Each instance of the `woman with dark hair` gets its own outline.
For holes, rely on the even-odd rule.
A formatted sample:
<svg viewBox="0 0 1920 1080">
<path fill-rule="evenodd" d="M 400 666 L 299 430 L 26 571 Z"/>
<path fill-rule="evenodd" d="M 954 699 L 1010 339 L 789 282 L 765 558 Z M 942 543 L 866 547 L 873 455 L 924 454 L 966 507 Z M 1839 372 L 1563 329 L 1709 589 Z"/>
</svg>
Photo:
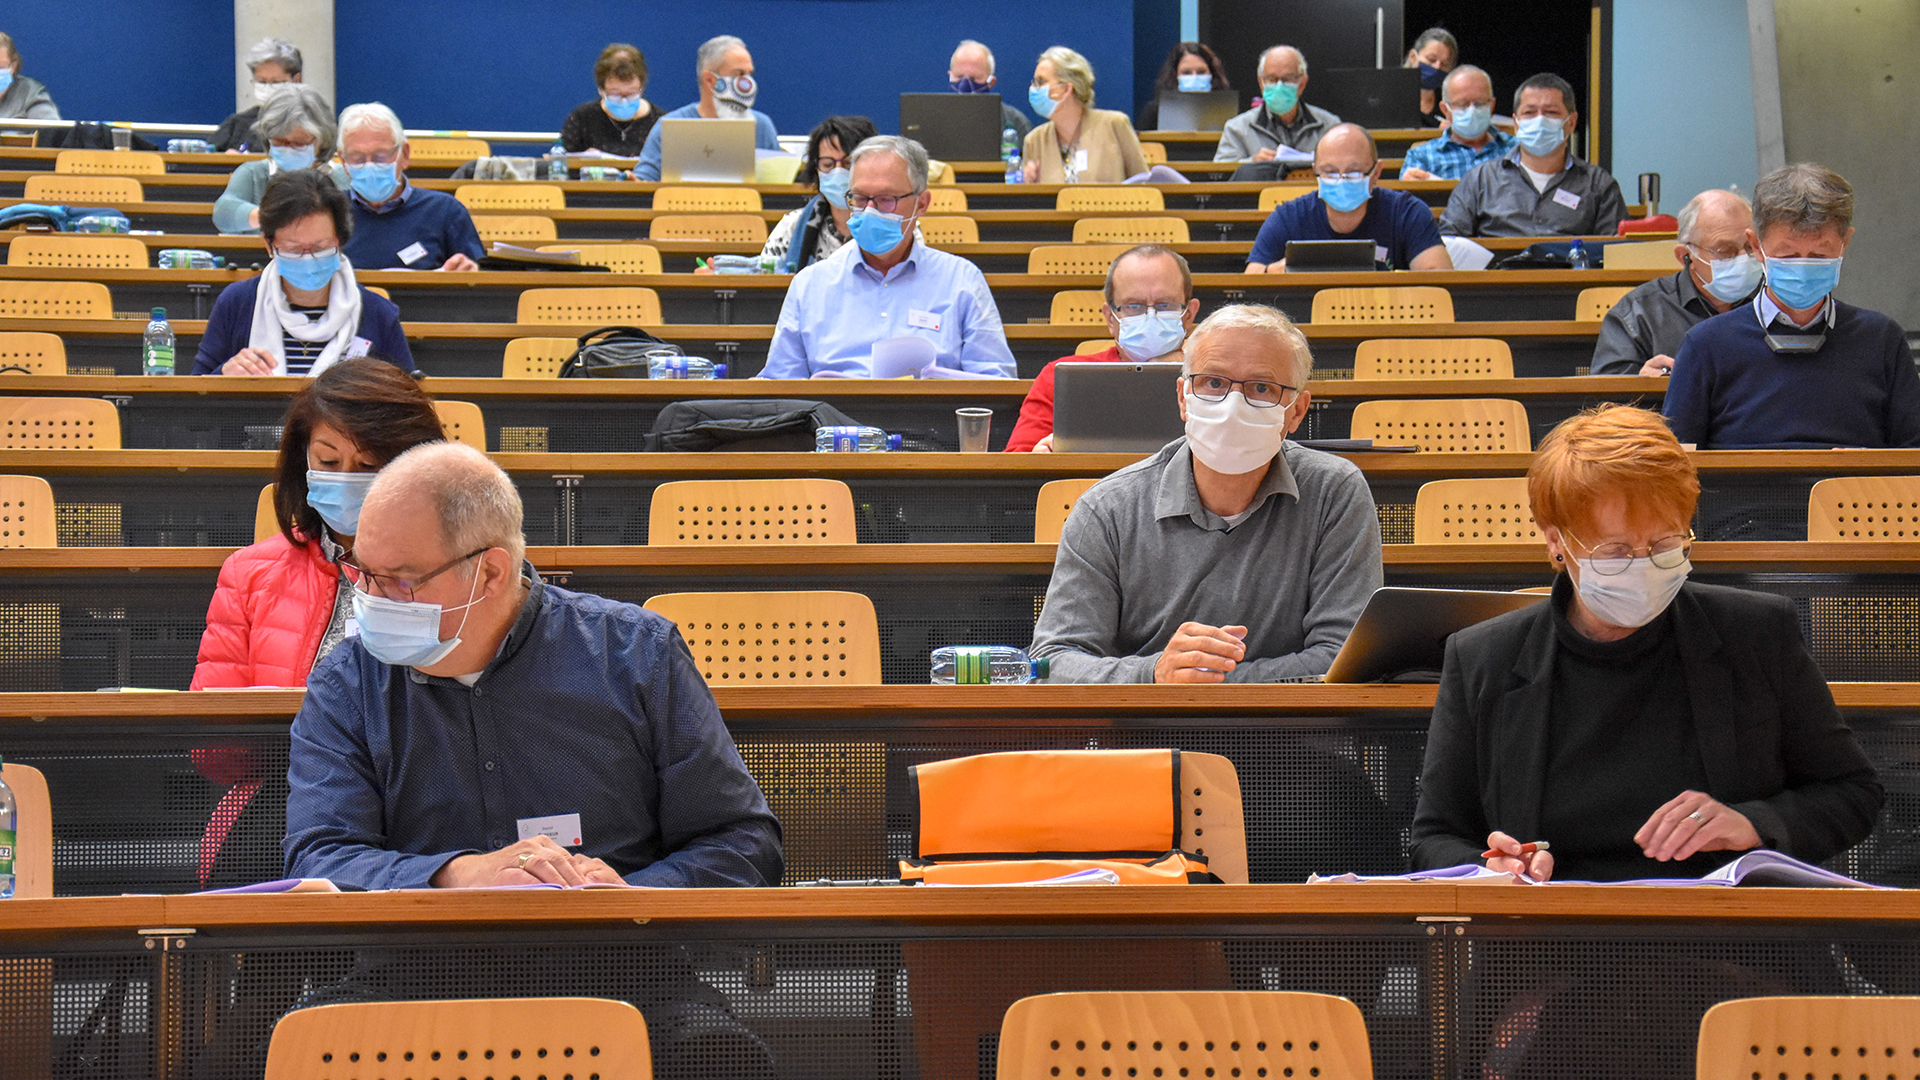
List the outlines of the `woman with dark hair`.
<svg viewBox="0 0 1920 1080">
<path fill-rule="evenodd" d="M 1420 111 L 1425 127 L 1445 127 L 1445 117 L 1439 110 L 1441 92 L 1447 75 L 1459 64 L 1459 46 L 1456 37 L 1443 28 L 1434 27 L 1426 30 L 1418 37 L 1403 63 L 1403 67 L 1418 68 L 1420 73 Z"/>
<path fill-rule="evenodd" d="M 1139 108 L 1137 130 L 1158 130 L 1158 97 L 1161 92 L 1201 92 L 1229 90 L 1231 86 L 1222 63 L 1213 50 L 1202 42 L 1182 42 L 1177 44 L 1169 53 L 1155 82 L 1155 96 Z"/>
<path fill-rule="evenodd" d="M 216 300 L 198 349 L 193 374 L 266 375 L 316 375 L 342 359 L 374 354 L 410 372 L 414 363 L 394 303 L 359 286 L 342 248 L 353 228 L 348 198 L 333 178 L 313 167 L 280 171 L 268 182 L 258 208 L 259 224 L 271 259 L 260 275 L 228 285 Z"/>
<path fill-rule="evenodd" d="M 879 134 L 873 122 L 864 116 L 832 116 L 823 121 L 810 133 L 804 162 L 794 182 L 819 193 L 800 208 L 786 214 L 772 230 L 761 254 L 778 259 L 778 273 L 793 273 L 834 253 L 849 240 L 847 195 L 852 151 L 863 141 Z"/>
<path fill-rule="evenodd" d="M 312 666 L 347 635 L 351 591 L 336 563 L 352 547 L 361 500 L 379 468 L 414 445 L 445 438 L 432 400 L 403 369 L 371 356 L 339 362 L 293 395 L 285 419 L 276 472 L 274 508 L 280 534 L 235 552 L 223 565 L 208 614 L 191 688 L 303 685 Z"/>
<path fill-rule="evenodd" d="M 632 44 L 616 43 L 606 46 L 592 69 L 599 98 L 572 109 L 561 127 L 560 142 L 569 154 L 592 150 L 623 157 L 638 157 L 660 113 L 643 95 L 649 72 L 643 53 Z"/>
</svg>

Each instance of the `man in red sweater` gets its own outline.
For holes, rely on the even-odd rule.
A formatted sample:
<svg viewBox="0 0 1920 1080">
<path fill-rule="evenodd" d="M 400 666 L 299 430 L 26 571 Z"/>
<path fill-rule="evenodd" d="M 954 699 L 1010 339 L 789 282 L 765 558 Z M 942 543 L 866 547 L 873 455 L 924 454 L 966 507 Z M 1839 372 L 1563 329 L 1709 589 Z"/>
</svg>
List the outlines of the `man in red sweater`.
<svg viewBox="0 0 1920 1080">
<path fill-rule="evenodd" d="M 1194 325 L 1200 303 L 1194 298 L 1189 263 L 1176 251 L 1157 245 L 1139 245 L 1119 254 L 1109 267 L 1104 288 L 1105 302 L 1102 311 L 1110 334 L 1118 344 L 1098 353 L 1065 357 L 1061 360 L 1094 362 L 1180 360 L 1182 344 Z M 1048 362 L 1033 382 L 1005 449 L 1009 452 L 1050 452 L 1052 442 L 1054 398 L 1054 367 L 1060 360 Z"/>
</svg>

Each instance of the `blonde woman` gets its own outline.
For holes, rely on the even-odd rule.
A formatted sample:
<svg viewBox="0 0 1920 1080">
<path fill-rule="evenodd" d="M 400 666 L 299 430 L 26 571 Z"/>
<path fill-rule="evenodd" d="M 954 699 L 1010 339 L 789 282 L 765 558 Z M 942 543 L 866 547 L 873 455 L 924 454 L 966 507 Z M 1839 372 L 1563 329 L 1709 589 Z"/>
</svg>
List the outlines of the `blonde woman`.
<svg viewBox="0 0 1920 1080">
<path fill-rule="evenodd" d="M 1045 121 L 1026 136 L 1023 153 L 1027 183 L 1119 183 L 1150 168 L 1127 114 L 1094 108 L 1094 73 L 1086 58 L 1071 49 L 1057 46 L 1044 51 L 1037 63 L 1029 94 L 1029 106 Z"/>
</svg>

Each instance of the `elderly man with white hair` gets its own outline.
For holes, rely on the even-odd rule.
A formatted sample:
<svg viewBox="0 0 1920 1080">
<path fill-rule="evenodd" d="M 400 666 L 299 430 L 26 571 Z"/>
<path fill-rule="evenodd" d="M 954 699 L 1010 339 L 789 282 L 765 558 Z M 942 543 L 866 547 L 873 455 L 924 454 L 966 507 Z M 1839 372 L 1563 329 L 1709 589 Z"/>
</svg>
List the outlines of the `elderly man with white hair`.
<svg viewBox="0 0 1920 1080">
<path fill-rule="evenodd" d="M 1673 249 L 1680 270 L 1637 286 L 1610 309 L 1602 321 L 1591 366 L 1592 375 L 1668 375 L 1682 341 L 1693 326 L 1752 300 L 1764 281 L 1763 265 L 1746 233 L 1753 211 L 1747 200 L 1734 191 L 1711 188 L 1696 195 L 1679 211 L 1677 241 Z"/>
<path fill-rule="evenodd" d="M 990 48 L 978 41 L 967 39 L 958 44 L 950 59 L 949 70 L 949 86 L 955 93 L 1000 93 L 997 81 L 996 60 Z M 1031 122 L 1023 112 L 1007 101 L 1002 93 L 1002 128 L 1014 130 L 1016 144 L 1022 143 L 1031 128 Z"/>
<path fill-rule="evenodd" d="M 338 187 L 347 189 L 347 173 L 332 160 L 337 150 L 337 133 L 331 107 L 317 90 L 294 83 L 261 106 L 254 128 L 267 148 L 267 157 L 245 162 L 235 169 L 213 211 L 213 224 L 223 234 L 248 234 L 260 232 L 259 206 L 270 179 L 282 172 L 313 167 L 322 167 Z"/>
<path fill-rule="evenodd" d="M 759 150 L 776 151 L 780 149 L 777 130 L 771 118 L 753 107 L 757 100 L 757 83 L 752 56 L 741 39 L 731 35 L 719 35 L 703 43 L 697 52 L 696 63 L 700 96 L 698 100 L 662 115 L 661 120 L 698 118 L 711 119 L 752 119 L 755 123 L 756 145 Z M 652 182 L 661 179 L 662 143 L 662 126 L 656 123 L 648 136 L 633 174 L 636 180 Z"/>
<path fill-rule="evenodd" d="M 1339 116 L 1302 100 L 1309 80 L 1307 58 L 1296 48 L 1289 45 L 1275 45 L 1263 51 L 1256 70 L 1263 100 L 1257 106 L 1225 122 L 1214 160 L 1264 163 L 1273 161 L 1280 146 L 1311 153 L 1324 133 L 1342 121 Z"/>
<path fill-rule="evenodd" d="M 1080 498 L 1064 527 L 1046 600 L 1034 633 L 1033 654 L 1050 660 L 1052 681 L 1092 683 L 1161 682 L 1272 682 L 1325 674 L 1382 578 L 1381 534 L 1369 487 L 1358 468 L 1344 459 L 1285 441 L 1307 414 L 1312 360 L 1305 335 L 1282 312 L 1260 305 L 1229 305 L 1208 316 L 1188 337 L 1176 393 L 1187 433 L 1151 457 L 1106 477 Z"/>
<path fill-rule="evenodd" d="M 345 252 L 358 270 L 407 269 L 475 270 L 484 250 L 469 211 L 450 194 L 418 188 L 409 183 L 406 176 L 410 154 L 405 130 L 396 114 L 384 104 L 374 102 L 351 105 L 341 113 L 338 129 L 341 154 L 350 182 L 354 220 L 353 233 Z"/>
</svg>

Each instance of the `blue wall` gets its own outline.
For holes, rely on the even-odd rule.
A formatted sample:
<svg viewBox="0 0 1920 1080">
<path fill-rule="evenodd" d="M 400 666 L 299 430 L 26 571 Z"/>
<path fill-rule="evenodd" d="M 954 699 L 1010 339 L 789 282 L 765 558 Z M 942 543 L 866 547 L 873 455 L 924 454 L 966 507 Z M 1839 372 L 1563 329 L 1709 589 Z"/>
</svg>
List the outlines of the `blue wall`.
<svg viewBox="0 0 1920 1080">
<path fill-rule="evenodd" d="M 12 4 L 0 16 L 0 30 L 13 36 L 23 58 L 23 73 L 45 83 L 65 118 L 98 121 L 159 121 L 217 123 L 233 112 L 235 66 L 233 0 L 70 0 L 64 3 Z"/>
<path fill-rule="evenodd" d="M 1614 0 L 1613 125 L 1612 169 L 1629 201 L 1634 201 L 1636 178 L 1642 172 L 1662 173 L 1662 212 L 1675 213 L 1694 195 L 1707 188 L 1735 185 L 1749 198 L 1757 177 L 1757 148 L 1752 101 L 1752 80 L 1745 0 Z"/>
</svg>

